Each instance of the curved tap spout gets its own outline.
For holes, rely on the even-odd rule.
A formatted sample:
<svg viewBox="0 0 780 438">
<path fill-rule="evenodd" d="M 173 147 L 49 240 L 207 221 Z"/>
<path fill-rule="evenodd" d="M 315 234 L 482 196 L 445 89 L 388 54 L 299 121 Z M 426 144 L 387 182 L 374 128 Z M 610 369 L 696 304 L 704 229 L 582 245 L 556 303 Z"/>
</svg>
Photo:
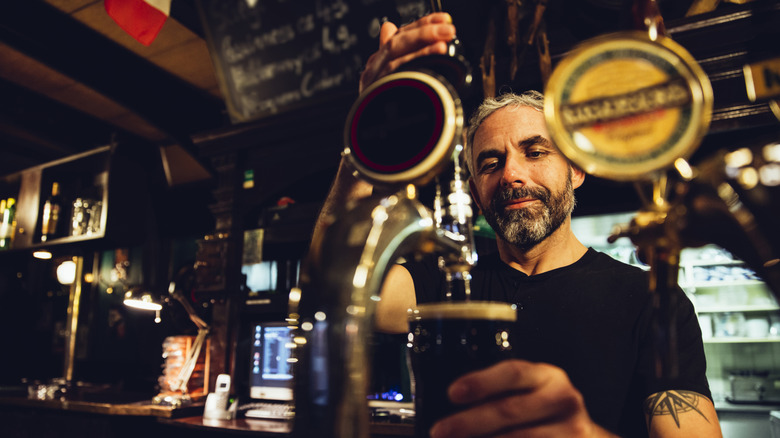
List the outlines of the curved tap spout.
<svg viewBox="0 0 780 438">
<path fill-rule="evenodd" d="M 295 398 L 296 412 L 293 435 L 297 437 L 322 437 L 329 438 L 368 437 L 367 387 L 369 379 L 368 342 L 372 332 L 374 310 L 383 279 L 390 266 L 398 257 L 416 253 L 436 251 L 440 253 L 461 255 L 461 245 L 445 237 L 436 227 L 431 212 L 417 200 L 414 185 L 386 198 L 367 198 L 329 227 L 319 242 L 314 242 L 301 274 L 301 298 L 298 304 L 291 299 L 290 320 L 300 328 L 296 339 Z"/>
</svg>

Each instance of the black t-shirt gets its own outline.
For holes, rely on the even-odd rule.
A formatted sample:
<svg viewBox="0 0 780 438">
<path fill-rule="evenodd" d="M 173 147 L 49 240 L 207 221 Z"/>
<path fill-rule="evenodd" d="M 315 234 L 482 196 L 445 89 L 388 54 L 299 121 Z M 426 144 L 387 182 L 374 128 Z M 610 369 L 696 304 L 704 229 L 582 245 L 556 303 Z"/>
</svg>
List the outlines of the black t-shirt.
<svg viewBox="0 0 780 438">
<path fill-rule="evenodd" d="M 573 385 L 583 394 L 590 417 L 601 426 L 624 437 L 647 437 L 642 403 L 650 394 L 665 390 L 690 390 L 712 398 L 705 375 L 706 365 L 700 329 L 692 304 L 681 290 L 675 290 L 678 306 L 676 315 L 680 376 L 673 380 L 657 380 L 654 372 L 651 322 L 652 308 L 647 286 L 648 274 L 641 269 L 624 264 L 590 248 L 583 257 L 571 265 L 536 275 L 529 276 L 508 266 L 495 254 L 480 259 L 472 274 L 472 299 L 515 303 L 518 309 L 518 319 L 514 343 L 515 357 L 555 365 L 566 371 Z M 443 300 L 446 285 L 434 259 L 404 263 L 413 277 L 418 303 Z"/>
</svg>

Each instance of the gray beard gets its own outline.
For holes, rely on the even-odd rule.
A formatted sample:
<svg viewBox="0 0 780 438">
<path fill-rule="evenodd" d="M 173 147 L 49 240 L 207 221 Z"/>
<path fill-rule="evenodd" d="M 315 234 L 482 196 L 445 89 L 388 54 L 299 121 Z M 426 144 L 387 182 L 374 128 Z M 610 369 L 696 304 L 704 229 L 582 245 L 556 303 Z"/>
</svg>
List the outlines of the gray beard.
<svg viewBox="0 0 780 438">
<path fill-rule="evenodd" d="M 559 193 L 554 194 L 549 190 L 543 187 L 533 187 L 505 188 L 496 192 L 489 206 L 484 212 L 485 218 L 500 238 L 519 249 L 526 250 L 532 248 L 544 240 L 559 228 L 572 212 L 576 203 L 571 178 L 571 169 L 568 173 L 566 188 Z M 501 205 L 507 200 L 526 197 L 534 198 L 540 201 L 542 205 L 535 205 L 518 210 L 505 210 Z"/>
</svg>

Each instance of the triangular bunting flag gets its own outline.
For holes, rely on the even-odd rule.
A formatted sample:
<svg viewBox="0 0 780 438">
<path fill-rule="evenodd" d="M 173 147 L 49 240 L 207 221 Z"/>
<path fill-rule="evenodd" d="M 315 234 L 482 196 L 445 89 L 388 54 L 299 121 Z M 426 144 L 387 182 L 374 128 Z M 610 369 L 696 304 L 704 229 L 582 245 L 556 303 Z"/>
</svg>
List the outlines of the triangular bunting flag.
<svg viewBox="0 0 780 438">
<path fill-rule="evenodd" d="M 124 30 L 135 39 L 146 46 L 149 46 L 156 37 L 168 17 L 170 13 L 171 0 L 104 0 L 104 6 L 109 16 Z"/>
</svg>

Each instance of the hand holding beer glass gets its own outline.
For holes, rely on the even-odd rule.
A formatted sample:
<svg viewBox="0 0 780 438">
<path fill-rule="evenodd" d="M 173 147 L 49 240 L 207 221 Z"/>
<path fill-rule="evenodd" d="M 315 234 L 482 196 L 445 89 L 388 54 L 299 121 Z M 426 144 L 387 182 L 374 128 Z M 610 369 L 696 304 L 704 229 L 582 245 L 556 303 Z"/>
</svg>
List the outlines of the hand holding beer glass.
<svg viewBox="0 0 780 438">
<path fill-rule="evenodd" d="M 471 301 L 451 301 L 438 303 L 423 304 L 410 311 L 409 317 L 412 340 L 411 358 L 415 384 L 415 428 L 417 437 L 427 437 L 430 429 L 436 421 L 454 413 L 462 408 L 452 403 L 448 396 L 448 388 L 458 378 L 470 372 L 486 368 L 512 356 L 512 329 L 517 317 L 515 306 L 506 303 Z"/>
</svg>

